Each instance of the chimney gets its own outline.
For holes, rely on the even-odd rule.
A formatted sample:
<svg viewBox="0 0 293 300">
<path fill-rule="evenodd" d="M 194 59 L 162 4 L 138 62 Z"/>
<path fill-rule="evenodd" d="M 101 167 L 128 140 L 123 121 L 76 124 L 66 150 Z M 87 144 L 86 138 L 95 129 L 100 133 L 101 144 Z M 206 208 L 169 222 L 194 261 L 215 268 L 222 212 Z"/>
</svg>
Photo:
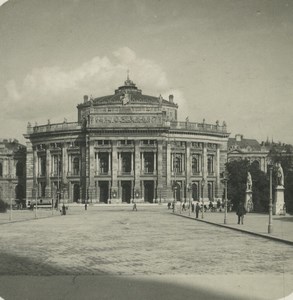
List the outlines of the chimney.
<svg viewBox="0 0 293 300">
<path fill-rule="evenodd" d="M 243 135 L 239 134 L 237 134 L 236 133 L 235 138 L 237 142 L 241 142 L 243 138 Z"/>
<path fill-rule="evenodd" d="M 169 102 L 172 103 L 173 103 L 174 97 L 173 95 L 169 95 Z"/>
<path fill-rule="evenodd" d="M 83 99 L 84 97 L 84 103 L 86 103 L 87 102 L 89 97 L 87 96 L 89 95 L 84 95 Z"/>
</svg>

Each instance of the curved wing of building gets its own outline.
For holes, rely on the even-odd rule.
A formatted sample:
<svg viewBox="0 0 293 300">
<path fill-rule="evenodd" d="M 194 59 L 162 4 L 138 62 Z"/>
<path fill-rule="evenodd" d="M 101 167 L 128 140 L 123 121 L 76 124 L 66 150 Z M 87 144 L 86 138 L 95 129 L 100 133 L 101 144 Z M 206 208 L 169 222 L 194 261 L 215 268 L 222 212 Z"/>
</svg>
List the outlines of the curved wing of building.
<svg viewBox="0 0 293 300">
<path fill-rule="evenodd" d="M 128 77 L 124 85 L 115 90 L 113 95 L 96 98 L 84 96 L 84 101 L 77 106 L 78 112 L 78 121 L 74 123 L 67 122 L 37 126 L 28 125 L 25 136 L 29 141 L 27 151 L 27 201 L 39 197 L 53 199 L 61 198 L 65 202 L 86 202 L 97 203 L 164 202 L 172 200 L 184 200 L 190 196 L 195 200 L 201 198 L 210 199 L 222 197 L 223 187 L 220 181 L 220 175 L 227 160 L 227 143 L 229 135 L 225 122 L 221 125 L 217 124 L 193 123 L 188 120 L 181 122 L 177 120 L 178 105 L 174 103 L 172 94 L 167 101 L 162 96 L 156 97 L 144 95 Z"/>
</svg>

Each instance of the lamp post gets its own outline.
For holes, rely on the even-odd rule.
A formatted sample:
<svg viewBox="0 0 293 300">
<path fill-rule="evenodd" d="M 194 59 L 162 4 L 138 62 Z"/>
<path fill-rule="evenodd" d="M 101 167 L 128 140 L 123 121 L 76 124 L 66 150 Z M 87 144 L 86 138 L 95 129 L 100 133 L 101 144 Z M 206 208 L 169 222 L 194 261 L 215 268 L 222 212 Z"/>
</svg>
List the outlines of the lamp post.
<svg viewBox="0 0 293 300">
<path fill-rule="evenodd" d="M 223 182 L 225 186 L 225 198 L 224 202 L 225 200 L 224 207 L 224 224 L 227 224 L 227 183 L 228 179 L 226 178 L 226 174 L 223 176 L 225 176 L 223 180 Z"/>
<path fill-rule="evenodd" d="M 273 165 L 271 164 L 269 165 L 270 177 L 270 189 L 269 206 L 269 220 L 268 229 L 268 233 L 272 233 L 273 232 L 272 217 L 272 210 L 273 206 L 272 201 L 272 177 Z"/>
<path fill-rule="evenodd" d="M 205 179 L 203 177 L 201 182 L 202 192 L 202 212 L 201 217 L 203 220 L 204 216 L 204 197 L 203 192 L 205 183 Z"/>
<path fill-rule="evenodd" d="M 38 195 L 37 190 L 37 186 L 35 189 L 35 203 L 36 201 L 35 206 L 35 218 L 37 218 L 37 193 Z"/>
<path fill-rule="evenodd" d="M 174 185 L 174 197 L 173 210 L 173 214 L 175 212 L 175 208 L 176 202 L 177 198 L 176 200 L 177 196 L 176 198 L 177 187 L 177 184 L 175 180 Z"/>
<path fill-rule="evenodd" d="M 12 218 L 12 202 L 11 191 L 12 190 L 11 187 L 12 184 L 10 179 L 9 184 L 9 191 L 10 205 L 10 212 L 9 219 L 11 222 Z"/>
<path fill-rule="evenodd" d="M 189 195 L 189 217 L 191 214 L 191 184 L 190 182 L 187 186 L 188 191 Z"/>
</svg>

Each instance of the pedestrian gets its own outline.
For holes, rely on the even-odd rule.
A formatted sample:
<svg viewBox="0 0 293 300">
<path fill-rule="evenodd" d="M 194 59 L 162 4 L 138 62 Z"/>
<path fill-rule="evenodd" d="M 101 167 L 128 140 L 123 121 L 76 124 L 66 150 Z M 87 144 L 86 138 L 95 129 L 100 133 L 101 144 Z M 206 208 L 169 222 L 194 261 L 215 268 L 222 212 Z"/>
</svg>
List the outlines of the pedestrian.
<svg viewBox="0 0 293 300">
<path fill-rule="evenodd" d="M 200 209 L 199 203 L 197 202 L 195 207 L 196 217 L 197 218 L 198 218 Z"/>
<path fill-rule="evenodd" d="M 192 208 L 192 212 L 194 212 L 194 208 L 195 208 L 193 201 L 191 206 Z"/>
<path fill-rule="evenodd" d="M 137 211 L 137 206 L 135 202 L 133 202 L 133 211 Z"/>
<path fill-rule="evenodd" d="M 244 215 L 246 214 L 246 210 L 244 206 L 244 203 L 242 202 L 240 202 L 237 209 L 236 213 L 238 217 L 238 224 L 240 224 L 240 221 L 243 226 Z"/>
</svg>

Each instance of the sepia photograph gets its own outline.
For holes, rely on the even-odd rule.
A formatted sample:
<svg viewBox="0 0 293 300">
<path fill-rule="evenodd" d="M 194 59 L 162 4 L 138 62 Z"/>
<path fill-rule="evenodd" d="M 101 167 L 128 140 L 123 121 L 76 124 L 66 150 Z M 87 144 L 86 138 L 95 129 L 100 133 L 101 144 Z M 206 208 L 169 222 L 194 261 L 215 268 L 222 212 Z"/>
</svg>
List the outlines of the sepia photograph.
<svg viewBox="0 0 293 300">
<path fill-rule="evenodd" d="M 0 300 L 190 300 L 293 300 L 293 4 L 290 0 L 0 0 Z"/>
</svg>

